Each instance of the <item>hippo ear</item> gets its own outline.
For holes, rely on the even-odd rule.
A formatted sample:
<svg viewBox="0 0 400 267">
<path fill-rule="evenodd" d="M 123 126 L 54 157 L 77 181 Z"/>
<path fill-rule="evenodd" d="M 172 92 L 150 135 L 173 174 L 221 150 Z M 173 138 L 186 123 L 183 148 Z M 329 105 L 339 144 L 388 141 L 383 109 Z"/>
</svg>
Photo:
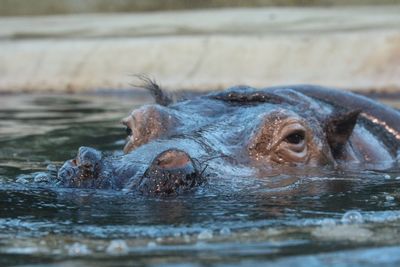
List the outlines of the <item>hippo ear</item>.
<svg viewBox="0 0 400 267">
<path fill-rule="evenodd" d="M 335 113 L 330 116 L 327 121 L 325 125 L 325 132 L 329 146 L 330 146 L 332 153 L 334 157 L 340 157 L 344 147 L 352 133 L 354 128 L 357 121 L 358 116 L 361 111 L 359 110 L 354 110 L 349 112 L 341 113 Z"/>
</svg>

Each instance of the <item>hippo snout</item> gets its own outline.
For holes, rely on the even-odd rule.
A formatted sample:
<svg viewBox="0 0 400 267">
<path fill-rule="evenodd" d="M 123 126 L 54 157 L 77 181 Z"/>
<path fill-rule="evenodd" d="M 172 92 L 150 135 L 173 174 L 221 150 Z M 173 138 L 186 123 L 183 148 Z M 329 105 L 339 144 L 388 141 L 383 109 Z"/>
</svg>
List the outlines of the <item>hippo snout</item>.
<svg viewBox="0 0 400 267">
<path fill-rule="evenodd" d="M 112 161 L 103 159 L 101 153 L 95 149 L 87 147 L 80 147 L 75 158 L 65 162 L 63 166 L 59 169 L 57 179 L 58 183 L 65 187 L 117 189 L 122 189 L 124 188 L 139 192 L 144 195 L 162 196 L 175 195 L 189 190 L 202 183 L 203 179 L 198 167 L 193 159 L 186 152 L 176 149 L 169 149 L 158 154 L 149 163 L 138 163 L 136 160 L 132 161 L 126 161 L 116 158 Z M 143 167 L 143 171 L 137 171 Z"/>
<path fill-rule="evenodd" d="M 92 148 L 86 147 L 80 147 L 77 154 L 76 158 L 65 162 L 58 172 L 57 180 L 63 185 L 69 187 L 98 188 L 99 184 L 103 182 L 101 175 L 102 163 L 102 156 L 100 152 Z"/>
<path fill-rule="evenodd" d="M 184 151 L 176 149 L 169 149 L 157 155 L 151 163 L 149 167 L 144 174 L 138 186 L 138 190 L 145 195 L 153 195 L 157 196 L 170 195 L 176 195 L 182 192 L 190 190 L 197 185 L 201 184 L 203 179 L 200 174 L 196 165 L 191 157 Z"/>
</svg>

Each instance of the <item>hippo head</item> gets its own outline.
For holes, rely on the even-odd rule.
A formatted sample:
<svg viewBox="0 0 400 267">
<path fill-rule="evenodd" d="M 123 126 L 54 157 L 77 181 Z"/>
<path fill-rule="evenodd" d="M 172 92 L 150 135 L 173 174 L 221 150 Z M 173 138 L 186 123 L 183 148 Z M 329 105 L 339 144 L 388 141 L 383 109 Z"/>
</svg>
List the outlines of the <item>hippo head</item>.
<svg viewBox="0 0 400 267">
<path fill-rule="evenodd" d="M 248 87 L 234 87 L 222 92 L 199 96 L 173 103 L 167 95 L 161 91 L 155 83 L 150 82 L 147 87 L 155 96 L 157 104 L 147 105 L 135 110 L 122 120 L 128 136 L 124 149 L 125 155 L 103 157 L 99 151 L 91 148 L 81 147 L 76 158 L 65 163 L 58 173 L 58 181 L 65 186 L 74 187 L 129 189 L 148 195 L 169 195 L 187 191 L 204 182 L 209 177 L 219 177 L 232 175 L 241 170 L 248 175 L 264 174 L 273 169 L 280 169 L 283 173 L 286 167 L 333 165 L 342 160 L 356 160 L 356 154 L 348 143 L 360 111 L 355 110 L 339 110 L 289 88 L 270 89 L 258 91 Z"/>
</svg>

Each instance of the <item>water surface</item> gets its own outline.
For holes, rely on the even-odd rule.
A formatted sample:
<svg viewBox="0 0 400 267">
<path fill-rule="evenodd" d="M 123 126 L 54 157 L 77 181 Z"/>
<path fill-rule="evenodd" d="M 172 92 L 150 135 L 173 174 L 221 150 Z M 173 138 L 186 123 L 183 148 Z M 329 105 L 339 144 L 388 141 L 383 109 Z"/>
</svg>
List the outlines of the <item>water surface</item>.
<svg viewBox="0 0 400 267">
<path fill-rule="evenodd" d="M 252 266 L 258 264 L 281 266 L 318 266 L 323 265 L 340 266 L 395 266 L 400 264 L 400 169 L 396 166 L 384 171 L 374 170 L 330 171 L 321 169 L 319 175 L 284 175 L 274 178 L 256 178 L 244 181 L 239 176 L 207 184 L 190 194 L 174 198 L 152 198 L 106 190 L 60 189 L 32 181 L 37 173 L 45 171 L 49 164 L 59 167 L 65 160 L 74 157 L 79 146 L 91 146 L 108 153 L 117 153 L 123 148 L 125 133 L 119 122 L 130 110 L 152 100 L 142 94 L 116 94 L 74 95 L 2 95 L 0 99 L 0 266 L 22 265 L 27 266 L 174 266 L 178 263 L 186 266 L 221 265 Z M 284 186 L 268 188 L 272 183 L 285 180 Z"/>
</svg>

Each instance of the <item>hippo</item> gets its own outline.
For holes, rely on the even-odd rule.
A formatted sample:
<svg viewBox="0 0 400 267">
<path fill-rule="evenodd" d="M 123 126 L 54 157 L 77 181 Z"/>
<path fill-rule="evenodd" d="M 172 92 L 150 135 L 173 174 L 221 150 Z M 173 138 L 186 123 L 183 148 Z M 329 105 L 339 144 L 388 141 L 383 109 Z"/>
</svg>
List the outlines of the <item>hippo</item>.
<svg viewBox="0 0 400 267">
<path fill-rule="evenodd" d="M 104 156 L 100 151 L 89 147 L 80 147 L 75 158 L 67 161 L 58 171 L 56 179 L 58 185 L 65 187 L 125 190 L 148 196 L 173 196 L 189 192 L 213 180 L 240 173 L 242 178 L 274 175 L 291 171 L 301 171 L 308 168 L 346 168 L 346 166 L 357 166 L 362 169 L 368 166 L 391 166 L 397 163 L 400 141 L 400 112 L 363 96 L 340 90 L 311 85 L 280 86 L 258 89 L 246 86 L 236 86 L 220 91 L 175 100 L 155 82 L 148 79 L 144 87 L 153 95 L 156 104 L 148 104 L 132 111 L 121 123 L 126 127 L 127 141 L 123 149 L 124 154 Z"/>
</svg>

